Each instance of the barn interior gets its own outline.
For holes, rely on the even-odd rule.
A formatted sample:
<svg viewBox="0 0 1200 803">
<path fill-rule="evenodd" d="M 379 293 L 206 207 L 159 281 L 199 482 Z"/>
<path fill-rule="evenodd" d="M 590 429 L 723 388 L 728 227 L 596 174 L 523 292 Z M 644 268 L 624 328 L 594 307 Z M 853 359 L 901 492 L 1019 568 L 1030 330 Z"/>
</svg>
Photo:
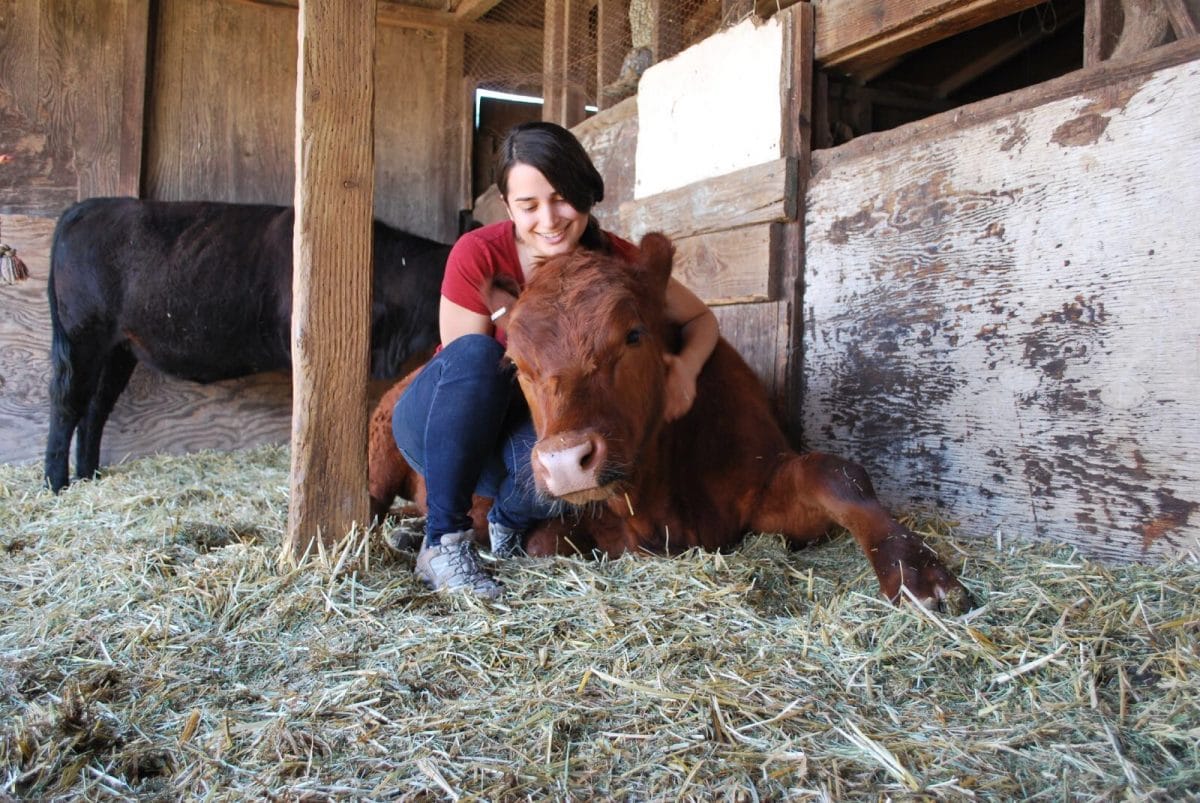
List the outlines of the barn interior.
<svg viewBox="0 0 1200 803">
<path fill-rule="evenodd" d="M 1164 376 L 1193 376 L 1183 351 L 1153 375 L 1108 342 L 1078 343 L 1048 327 L 1058 320 L 1084 320 L 1107 293 L 1131 310 L 1120 332 L 1136 352 L 1166 326 L 1145 298 L 1186 250 L 1191 227 L 1171 222 L 1180 202 L 1145 214 L 1158 239 L 1149 245 L 1115 185 L 1121 162 L 1100 154 L 1119 142 L 1110 123 L 1151 79 L 1168 82 L 1195 60 L 1198 0 L 918 0 L 902 3 L 837 0 L 377 0 L 375 20 L 349 40 L 370 42 L 371 70 L 346 84 L 370 99 L 370 136 L 341 154 L 369 153 L 374 216 L 405 230 L 450 243 L 471 222 L 503 215 L 490 188 L 495 145 L 518 119 L 546 118 L 573 128 L 607 178 L 609 197 L 595 210 L 606 227 L 630 237 L 655 226 L 677 238 L 679 274 L 716 310 L 723 330 L 762 379 L 799 446 L 848 449 L 880 475 L 898 477 L 888 489 L 906 504 L 957 509 L 985 534 L 1015 517 L 1037 538 L 1066 540 L 1110 557 L 1136 559 L 1188 550 L 1196 541 L 1196 461 L 1161 436 L 1199 392 L 1194 376 L 1181 394 L 1166 390 Z M 72 202 L 98 195 L 292 204 L 308 183 L 296 166 L 298 54 L 325 41 L 319 30 L 301 31 L 298 0 L 0 0 L 0 241 L 18 248 L 31 278 L 0 286 L 5 301 L 0 319 L 0 461 L 35 463 L 45 444 L 48 329 L 44 293 L 54 221 Z M 144 455 L 286 442 L 292 435 L 293 386 L 286 375 L 262 375 L 199 387 L 138 369 L 105 434 L 103 463 Z M 1186 128 L 1156 114 L 1156 134 L 1124 139 L 1139 203 L 1153 208 L 1158 186 L 1196 171 Z M 647 165 L 705 161 L 712 134 L 741 119 L 752 136 L 771 128 L 767 151 L 646 190 Z M 1054 251 L 1096 239 L 1077 232 L 1069 198 L 1094 198 L 1110 239 L 1067 259 Z M 1016 187 L 1003 175 L 954 182 L 954 171 L 990 160 L 993 153 L 1029 174 Z M 741 110 L 741 98 L 697 101 L 725 80 L 773 95 L 764 106 Z M 1032 199 L 1033 208 L 1015 207 L 972 235 L 981 198 Z M 764 74 L 738 36 L 781 49 L 780 71 Z M 1004 237 L 1043 217 L 1072 233 L 1009 243 Z M 1047 137 L 1058 151 L 1029 155 L 1028 126 L 1063 114 Z M 688 103 L 711 106 L 655 147 L 650 140 Z M 1013 410 L 1036 406 L 1039 425 L 1012 444 Z M 885 289 L 891 306 L 860 324 L 851 318 Z M 992 294 L 950 299 L 946 276 Z M 977 388 L 946 389 L 947 375 L 982 377 Z M 878 184 L 849 189 L 850 170 L 882 177 Z M 327 0 L 330 19 L 353 19 L 352 6 Z M 903 242 L 902 211 L 921 239 Z M 864 242 L 861 273 L 844 262 Z M 1106 272 L 1115 252 L 1124 272 L 1119 283 Z M 1004 411 L 991 423 L 973 417 L 982 408 Z M 1058 201 L 1043 198 L 1037 186 L 1059 185 Z M 1116 482 L 1122 505 L 1100 501 Z M 1043 435 L 1063 420 L 1068 431 L 1047 441 Z M 701 77 L 680 78 L 685 63 Z"/>
</svg>

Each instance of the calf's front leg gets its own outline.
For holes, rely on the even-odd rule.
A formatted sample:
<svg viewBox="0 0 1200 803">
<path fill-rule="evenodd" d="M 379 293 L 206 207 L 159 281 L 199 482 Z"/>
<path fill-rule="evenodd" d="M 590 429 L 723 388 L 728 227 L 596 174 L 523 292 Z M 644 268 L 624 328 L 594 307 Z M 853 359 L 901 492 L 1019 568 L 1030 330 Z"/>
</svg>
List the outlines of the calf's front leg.
<svg viewBox="0 0 1200 803">
<path fill-rule="evenodd" d="M 776 470 L 751 523 L 753 529 L 763 532 L 781 532 L 793 540 L 807 542 L 823 537 L 833 524 L 840 525 L 851 533 L 872 565 L 879 581 L 882 595 L 894 603 L 901 601 L 903 586 L 925 607 L 959 613 L 974 607 L 970 594 L 921 537 L 898 522 L 879 502 L 867 473 L 855 463 L 827 454 L 812 453 L 787 457 Z"/>
</svg>

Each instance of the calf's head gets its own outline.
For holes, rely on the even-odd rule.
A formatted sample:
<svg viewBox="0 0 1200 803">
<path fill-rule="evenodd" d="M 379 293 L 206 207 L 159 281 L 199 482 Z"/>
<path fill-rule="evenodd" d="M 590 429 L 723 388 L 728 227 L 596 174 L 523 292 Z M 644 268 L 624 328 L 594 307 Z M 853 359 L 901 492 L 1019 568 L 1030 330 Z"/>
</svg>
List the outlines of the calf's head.
<svg viewBox="0 0 1200 803">
<path fill-rule="evenodd" d="M 642 240 L 640 260 L 632 266 L 617 258 L 583 250 L 539 263 L 522 295 L 510 305 L 506 320 L 509 359 L 514 363 L 539 439 L 533 450 L 531 462 L 539 491 L 573 505 L 604 501 L 626 489 L 661 428 L 665 374 L 663 354 L 668 345 L 668 327 L 664 315 L 665 293 L 671 269 L 672 246 L 665 236 L 650 233 Z"/>
</svg>

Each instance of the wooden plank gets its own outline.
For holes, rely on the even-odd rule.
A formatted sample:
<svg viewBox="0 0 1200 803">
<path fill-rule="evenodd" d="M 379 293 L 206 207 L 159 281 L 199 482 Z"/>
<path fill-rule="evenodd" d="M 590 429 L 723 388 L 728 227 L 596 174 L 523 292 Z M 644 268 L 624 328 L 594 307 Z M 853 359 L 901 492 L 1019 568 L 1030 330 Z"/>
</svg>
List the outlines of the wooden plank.
<svg viewBox="0 0 1200 803">
<path fill-rule="evenodd" d="M 454 16 L 461 21 L 473 21 L 478 19 L 486 14 L 499 4 L 500 0 L 460 0 L 454 9 Z"/>
<path fill-rule="evenodd" d="M 461 34 L 452 30 L 425 31 L 408 28 L 381 28 L 377 29 L 375 111 L 375 212 L 381 219 L 408 231 L 448 243 L 457 236 L 457 210 L 462 207 L 459 199 L 461 162 L 457 133 L 462 125 L 460 115 L 467 116 L 457 89 L 462 85 L 450 75 L 462 69 L 450 65 L 460 57 Z M 397 75 L 422 76 L 421 80 L 397 81 L 390 78 Z"/>
<path fill-rule="evenodd" d="M 141 197 L 142 160 L 145 124 L 147 65 L 150 50 L 149 33 L 149 12 L 150 0 L 126 0 L 126 15 L 122 77 L 122 101 L 118 164 L 115 194 L 136 197 Z"/>
<path fill-rule="evenodd" d="M 1106 61 L 1092 68 L 1079 70 L 1032 87 L 950 110 L 898 128 L 857 138 L 841 146 L 814 152 L 812 175 L 864 158 L 872 158 L 875 153 L 904 145 L 917 138 L 933 138 L 951 135 L 964 127 L 980 125 L 1079 94 L 1102 93 L 1110 86 L 1131 81 L 1152 72 L 1200 59 L 1200 37 L 1194 37 L 1155 49 L 1137 58 L 1118 62 Z"/>
<path fill-rule="evenodd" d="M 1071 80 L 1079 92 L 1057 98 L 1059 87 L 1037 87 L 1014 94 L 1008 114 L 962 111 L 959 125 L 913 126 L 858 152 L 857 158 L 830 161 L 811 179 L 807 214 L 805 438 L 809 446 L 838 452 L 866 464 L 882 497 L 897 507 L 935 508 L 961 523 L 968 536 L 1056 540 L 1105 559 L 1150 560 L 1200 551 L 1200 378 L 1195 355 L 1200 336 L 1200 276 L 1194 268 L 1200 237 L 1193 210 L 1200 207 L 1200 134 L 1194 115 L 1200 100 L 1200 60 L 1144 71 L 1196 44 L 1188 39 L 1141 60 L 1142 70 L 1101 66 Z"/>
<path fill-rule="evenodd" d="M 768 395 L 776 405 L 778 413 L 785 377 L 786 344 L 788 337 L 788 305 L 785 301 L 714 306 L 713 310 L 722 336 L 740 353 L 763 384 Z"/>
<path fill-rule="evenodd" d="M 59 2 L 19 2 L 8 0 L 0 5 L 0 153 L 6 154 L 5 181 L 0 186 L 0 208 L 13 212 L 54 215 L 81 196 L 115 194 L 121 189 L 120 171 L 123 119 L 128 113 L 125 102 L 126 47 L 112 45 L 136 36 L 136 23 L 127 17 L 143 0 Z"/>
<path fill-rule="evenodd" d="M 948 37 L 1037 5 L 1042 0 L 814 0 L 815 20 L 815 58 L 824 67 L 838 69 L 852 74 Z"/>
<path fill-rule="evenodd" d="M 661 231 L 673 237 L 684 237 L 748 225 L 796 220 L 797 200 L 797 164 L 794 158 L 782 158 L 641 199 L 624 202 L 620 208 L 622 230 L 637 238 L 652 230 Z"/>
<path fill-rule="evenodd" d="M 201 4 L 184 0 L 160 0 L 158 10 L 155 64 L 149 108 L 145 188 L 146 196 L 161 200 L 207 200 L 291 204 L 294 187 L 294 152 L 296 16 L 290 9 L 220 0 Z M 254 81 L 228 80 L 233 75 L 254 75 Z"/>
<path fill-rule="evenodd" d="M 299 11 L 296 110 L 296 167 L 292 346 L 293 368 L 293 412 L 290 503 L 285 553 L 298 560 L 316 540 L 329 545 L 343 538 L 354 524 L 366 524 L 369 515 L 366 478 L 366 391 L 369 366 L 369 324 L 372 273 L 374 53 L 376 37 L 374 4 L 353 0 L 302 0 Z"/>
<path fill-rule="evenodd" d="M 814 71 L 815 19 L 812 5 L 805 3 L 787 10 L 780 15 L 784 28 L 780 84 L 781 124 L 780 134 L 781 152 L 788 161 L 795 164 L 795 174 L 784 179 L 786 191 L 804 199 L 811 167 Z M 804 319 L 801 291 L 805 261 L 804 230 L 803 219 L 790 219 L 774 226 L 774 245 L 771 256 L 772 297 L 786 300 L 784 328 L 780 335 L 777 350 L 778 360 L 782 368 L 776 387 L 776 403 L 783 413 L 782 421 L 795 442 L 799 442 L 802 427 L 804 399 L 802 352 L 802 338 Z"/>
<path fill-rule="evenodd" d="M 674 239 L 675 253 L 674 276 L 710 305 L 771 301 L 774 284 L 771 255 L 776 244 L 774 227 L 767 225 L 754 225 L 740 228 Z"/>
<path fill-rule="evenodd" d="M 634 198 L 636 152 L 639 128 L 637 96 L 626 99 L 594 115 L 571 129 L 585 149 L 605 182 L 605 198 L 593 207 L 592 211 L 603 227 L 628 238 L 632 236 L 622 225 L 619 210 L 622 204 Z"/>
</svg>

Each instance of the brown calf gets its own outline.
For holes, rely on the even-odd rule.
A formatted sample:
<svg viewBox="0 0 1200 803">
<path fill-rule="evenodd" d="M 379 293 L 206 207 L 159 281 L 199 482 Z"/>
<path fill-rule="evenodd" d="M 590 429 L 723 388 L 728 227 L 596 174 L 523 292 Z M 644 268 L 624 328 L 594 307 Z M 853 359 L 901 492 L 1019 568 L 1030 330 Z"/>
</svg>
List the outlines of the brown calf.
<svg viewBox="0 0 1200 803">
<path fill-rule="evenodd" d="M 898 602 L 903 585 L 925 606 L 961 610 L 970 606 L 970 596 L 933 550 L 880 506 L 867 473 L 855 463 L 824 453 L 797 454 L 790 446 L 755 375 L 727 341 L 721 340 L 698 379 L 696 403 L 685 417 L 667 424 L 662 417 L 665 374 L 662 356 L 678 338 L 662 314 L 673 249 L 665 236 L 651 234 L 643 238 L 641 262 L 633 266 L 583 250 L 542 263 L 520 297 L 507 305 L 508 356 L 515 365 L 539 438 L 531 456 L 538 492 L 563 502 L 563 515 L 529 532 L 524 548 L 531 555 L 582 552 L 671 554 L 695 547 L 714 550 L 734 545 L 749 531 L 777 532 L 798 543 L 814 542 L 838 524 L 851 532 L 876 572 L 884 597 Z M 383 515 L 397 494 L 423 506 L 424 483 L 403 461 L 391 438 L 390 412 L 401 385 L 384 396 L 371 421 L 370 487 L 375 514 Z M 487 507 L 476 505 L 479 531 L 487 531 L 480 515 Z"/>
</svg>

